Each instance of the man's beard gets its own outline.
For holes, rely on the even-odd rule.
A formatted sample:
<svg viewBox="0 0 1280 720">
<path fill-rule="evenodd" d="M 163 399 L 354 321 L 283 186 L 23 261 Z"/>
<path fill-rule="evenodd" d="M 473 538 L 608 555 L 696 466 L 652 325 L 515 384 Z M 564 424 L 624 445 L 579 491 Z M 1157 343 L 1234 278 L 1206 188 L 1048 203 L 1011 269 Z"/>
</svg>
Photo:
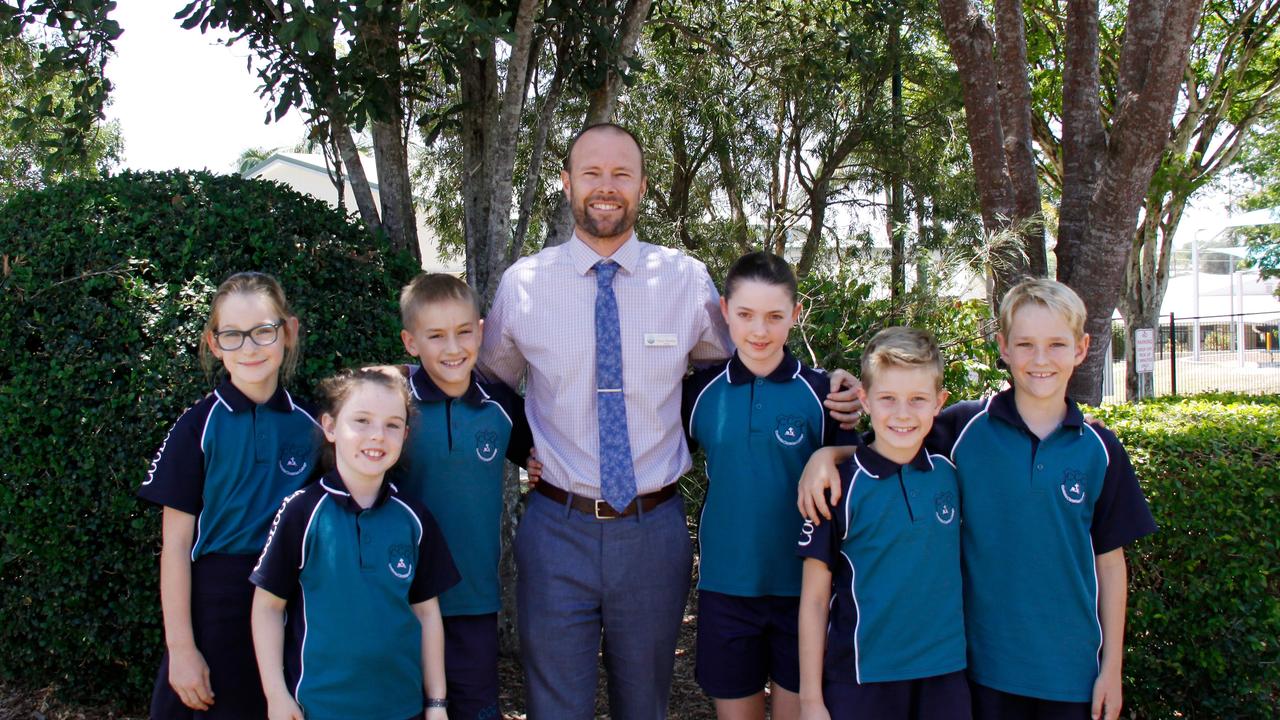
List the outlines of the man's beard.
<svg viewBox="0 0 1280 720">
<path fill-rule="evenodd" d="M 630 233 L 636 222 L 638 215 L 638 209 L 623 202 L 617 201 L 623 208 L 622 215 L 615 220 L 605 220 L 591 217 L 588 206 L 589 198 L 582 201 L 573 203 L 572 207 L 575 223 L 585 232 L 589 235 L 596 238 L 610 238 Z"/>
</svg>

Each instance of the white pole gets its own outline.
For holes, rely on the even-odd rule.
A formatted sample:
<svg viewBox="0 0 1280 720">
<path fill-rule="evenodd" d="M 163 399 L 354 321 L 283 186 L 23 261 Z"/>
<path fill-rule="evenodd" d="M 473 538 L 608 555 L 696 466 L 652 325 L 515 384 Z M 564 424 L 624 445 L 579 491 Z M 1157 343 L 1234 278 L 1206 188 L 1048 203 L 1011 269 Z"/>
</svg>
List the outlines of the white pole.
<svg viewBox="0 0 1280 720">
<path fill-rule="evenodd" d="M 1198 247 L 1200 234 L 1205 229 L 1198 229 L 1195 233 L 1192 241 L 1191 254 L 1191 260 L 1193 268 L 1193 330 L 1192 339 L 1193 361 L 1199 361 L 1201 341 L 1199 299 L 1200 299 L 1199 284 L 1200 265 Z"/>
<path fill-rule="evenodd" d="M 1233 285 L 1233 312 L 1234 310 L 1234 296 L 1239 294 L 1240 305 L 1239 314 L 1237 315 L 1236 332 L 1237 354 L 1240 367 L 1244 367 L 1245 361 L 1244 338 L 1244 300 L 1243 273 L 1238 273 L 1233 269 L 1231 278 Z M 1235 285 L 1238 277 L 1239 289 L 1238 293 L 1235 290 Z"/>
</svg>

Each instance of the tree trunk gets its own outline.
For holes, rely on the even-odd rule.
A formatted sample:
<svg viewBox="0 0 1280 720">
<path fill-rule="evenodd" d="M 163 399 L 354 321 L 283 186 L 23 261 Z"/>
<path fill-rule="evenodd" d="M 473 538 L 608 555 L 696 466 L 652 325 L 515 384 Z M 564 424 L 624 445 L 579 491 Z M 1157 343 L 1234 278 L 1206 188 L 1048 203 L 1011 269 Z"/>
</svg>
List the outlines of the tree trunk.
<svg viewBox="0 0 1280 720">
<path fill-rule="evenodd" d="M 339 120 L 330 118 L 332 136 L 346 170 L 360 217 L 366 228 L 373 234 L 383 230 L 378 207 L 373 197 L 372 190 L 357 148 L 348 127 Z"/>
<path fill-rule="evenodd" d="M 382 211 L 383 226 L 387 233 L 393 249 L 410 252 L 415 259 L 421 260 L 421 250 L 418 240 L 411 182 L 409 178 L 407 150 L 404 140 L 402 120 L 390 121 L 375 120 L 372 124 L 372 133 Z"/>
<path fill-rule="evenodd" d="M 1134 14 L 1147 0 L 1136 0 L 1129 8 L 1125 47 L 1122 53 L 1120 87 L 1126 90 L 1114 112 L 1109 147 L 1091 200 L 1084 236 L 1079 244 L 1068 243 L 1066 264 L 1059 254 L 1058 278 L 1073 288 L 1084 300 L 1088 314 L 1086 330 L 1095 337 L 1109 337 L 1111 316 L 1123 293 L 1127 257 L 1132 245 L 1133 232 L 1158 160 L 1167 140 L 1167 132 L 1152 132 L 1153 128 L 1169 128 L 1176 96 L 1186 66 L 1188 50 L 1200 8 L 1200 0 L 1166 0 L 1162 21 L 1153 23 L 1149 17 L 1135 19 Z M 1094 405 L 1101 401 L 1101 375 L 1105 363 L 1101 354 L 1092 351 L 1071 379 L 1070 392 L 1074 398 Z M 1138 51 L 1146 53 L 1146 64 L 1132 57 Z M 1143 35 L 1156 33 L 1154 42 Z"/>
<path fill-rule="evenodd" d="M 615 35 L 618 55 L 606 75 L 604 82 L 590 93 L 588 109 L 583 127 L 611 121 L 616 107 L 617 100 L 623 85 L 620 69 L 635 55 L 643 24 L 649 14 L 653 0 L 628 0 Z M 574 220 L 568 199 L 561 193 L 553 223 L 550 228 L 543 247 L 559 245 L 569 240 L 573 232 Z"/>
<path fill-rule="evenodd" d="M 474 280 L 480 273 L 479 265 L 484 263 L 484 240 L 487 236 L 490 210 L 492 171 L 486 149 L 491 139 L 491 125 L 497 103 L 496 93 L 497 79 L 496 63 L 494 59 L 496 49 L 491 42 L 488 47 L 482 48 L 474 44 L 464 55 L 460 77 L 462 108 L 461 138 L 462 154 L 461 186 L 463 205 L 467 279 L 475 288 Z"/>
<path fill-rule="evenodd" d="M 1008 170 L 1014 210 L 1011 218 L 1018 233 L 1026 263 L 1019 263 L 1023 272 L 1033 277 L 1045 277 L 1048 271 L 1037 172 L 1032 144 L 1031 95 L 1028 70 L 1024 15 L 1021 0 L 995 0 L 996 35 L 999 45 L 998 68 L 998 93 L 1001 107 L 1000 120 L 1003 125 L 1005 162 Z"/>
</svg>

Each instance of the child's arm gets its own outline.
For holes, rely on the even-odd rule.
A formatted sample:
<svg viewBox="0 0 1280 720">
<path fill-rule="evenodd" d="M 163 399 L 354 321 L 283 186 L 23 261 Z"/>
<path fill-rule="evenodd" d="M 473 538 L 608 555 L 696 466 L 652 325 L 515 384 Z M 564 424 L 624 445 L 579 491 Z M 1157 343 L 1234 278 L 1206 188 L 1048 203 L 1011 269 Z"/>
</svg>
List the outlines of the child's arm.
<svg viewBox="0 0 1280 720">
<path fill-rule="evenodd" d="M 441 614 L 437 597 L 426 601 L 414 604 L 412 607 L 420 622 L 422 629 L 422 657 L 424 687 L 427 699 L 446 699 L 446 681 L 444 661 L 444 634 Z M 447 713 L 445 709 L 428 707 L 425 711 L 426 720 L 447 720 Z"/>
<path fill-rule="evenodd" d="M 831 591 L 832 575 L 826 563 L 815 558 L 805 558 L 803 568 L 803 579 L 798 622 L 801 720 L 831 720 L 825 706 L 822 691 L 823 664 Z"/>
<path fill-rule="evenodd" d="M 169 655 L 169 683 L 186 707 L 198 710 L 207 710 L 214 702 L 208 667 L 203 656 L 195 644 L 191 618 L 191 552 L 194 539 L 196 516 L 170 507 L 164 507 L 162 523 L 162 547 L 160 565 L 160 589 L 166 641 Z"/>
<path fill-rule="evenodd" d="M 251 614 L 252 635 L 259 671 L 265 696 L 267 700 L 269 720 L 303 720 L 303 714 L 287 687 L 283 672 L 284 620 L 286 600 L 260 588 L 255 588 Z"/>
<path fill-rule="evenodd" d="M 1098 581 L 1099 611 L 1103 637 L 1103 646 L 1099 674 L 1093 689 L 1091 717 L 1095 719 L 1118 720 L 1122 705 L 1122 667 L 1125 619 L 1127 600 L 1127 570 L 1123 548 L 1117 548 L 1095 557 L 1095 564 Z"/>
</svg>

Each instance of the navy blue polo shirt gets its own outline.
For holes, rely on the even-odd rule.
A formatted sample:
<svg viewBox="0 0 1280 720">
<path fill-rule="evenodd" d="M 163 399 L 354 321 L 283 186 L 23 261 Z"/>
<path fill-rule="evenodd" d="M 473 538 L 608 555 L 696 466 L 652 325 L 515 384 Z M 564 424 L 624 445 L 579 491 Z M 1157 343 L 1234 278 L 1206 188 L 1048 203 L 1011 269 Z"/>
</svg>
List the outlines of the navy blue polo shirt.
<svg viewBox="0 0 1280 720">
<path fill-rule="evenodd" d="M 505 458 L 523 466 L 527 461 L 532 440 L 521 397 L 502 383 L 491 383 L 473 372 L 470 387 L 456 400 L 443 392 L 420 365 L 410 375 L 410 386 L 419 412 L 409 422 L 409 436 L 395 478 L 404 493 L 425 505 L 438 520 L 463 581 L 440 597 L 440 603 L 444 616 L 489 614 L 500 610 L 499 564 Z"/>
<path fill-rule="evenodd" d="M 962 402 L 942 411 L 929 443 L 947 451 L 958 469 L 965 519 L 961 534 L 970 676 L 980 684 L 1004 692 L 1063 702 L 1090 702 L 1099 667 L 1102 639 L 1095 558 L 1157 529 L 1126 452 L 1111 431 L 1088 425 L 1074 402 L 1068 399 L 1064 422 L 1043 440 L 1030 431 L 1018 413 L 1012 388 L 983 401 Z"/>
<path fill-rule="evenodd" d="M 244 395 L 229 379 L 179 417 L 159 450 L 137 495 L 147 501 L 198 516 L 191 556 L 193 561 L 204 555 L 214 553 L 257 555 L 265 542 L 271 521 L 282 499 L 311 481 L 324 436 L 312 413 L 297 404 L 281 386 L 260 406 Z"/>
<path fill-rule="evenodd" d="M 816 527 L 805 521 L 797 549 L 798 555 L 823 561 L 832 571 L 833 592 L 824 665 L 824 682 L 853 683 L 887 682 L 932 677 L 961 670 L 966 666 L 965 635 L 960 562 L 961 515 L 957 475 L 953 466 L 944 456 L 928 454 L 923 448 L 908 465 L 897 465 L 864 444 L 857 447 L 853 456 L 839 466 L 843 493 L 830 521 Z"/>
<path fill-rule="evenodd" d="M 806 461 L 817 448 L 833 443 L 839 426 L 828 418 L 822 401 L 831 386 L 827 373 L 806 367 L 787 351 L 778 367 L 765 377 L 757 377 L 741 361 L 737 353 L 722 365 L 697 371 L 684 380 L 682 414 L 691 449 L 699 445 L 706 448 L 708 487 L 699 525 L 699 589 L 737 596 L 799 596 L 802 565 L 793 550 L 795 530 L 803 520 L 796 507 L 796 487 Z"/>
<path fill-rule="evenodd" d="M 422 627 L 411 606 L 437 596 L 459 580 L 448 548 L 430 512 L 411 499 L 400 496 L 393 483 L 385 481 L 372 507 L 362 510 L 335 471 L 287 498 L 278 512 L 265 548 L 250 578 L 255 585 L 287 601 L 285 672 L 287 684 L 309 720 L 341 720 L 357 717 L 373 720 L 402 720 L 423 710 Z"/>
</svg>

